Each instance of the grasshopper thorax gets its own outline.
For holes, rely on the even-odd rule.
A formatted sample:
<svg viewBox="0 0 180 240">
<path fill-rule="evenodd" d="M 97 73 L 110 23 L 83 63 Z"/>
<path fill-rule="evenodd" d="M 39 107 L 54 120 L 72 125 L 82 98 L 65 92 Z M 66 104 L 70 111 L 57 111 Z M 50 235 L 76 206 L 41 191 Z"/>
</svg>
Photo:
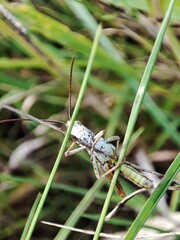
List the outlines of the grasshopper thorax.
<svg viewBox="0 0 180 240">
<path fill-rule="evenodd" d="M 94 139 L 95 134 L 89 129 L 84 126 L 80 121 L 75 121 L 71 131 L 71 137 L 76 140 L 76 142 L 80 144 L 88 147 L 92 146 Z M 67 121 L 67 122 L 66 126 L 69 127 L 70 123 L 70 121 Z"/>
</svg>

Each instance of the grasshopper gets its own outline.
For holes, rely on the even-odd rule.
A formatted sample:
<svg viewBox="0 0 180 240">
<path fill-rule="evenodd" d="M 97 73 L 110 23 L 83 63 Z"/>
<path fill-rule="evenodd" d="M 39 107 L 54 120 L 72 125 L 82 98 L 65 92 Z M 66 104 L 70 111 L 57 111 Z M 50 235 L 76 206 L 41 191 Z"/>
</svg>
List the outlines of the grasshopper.
<svg viewBox="0 0 180 240">
<path fill-rule="evenodd" d="M 122 205 L 135 195 L 140 192 L 152 190 L 154 188 L 153 181 L 148 178 L 138 170 L 147 171 L 139 168 L 135 165 L 128 163 L 130 162 L 125 161 L 119 165 L 115 165 L 118 159 L 120 138 L 119 136 L 112 136 L 106 139 L 104 138 L 105 130 L 103 130 L 96 134 L 92 131 L 86 127 L 79 121 L 75 121 L 73 126 L 71 132 L 70 136 L 73 142 L 65 153 L 66 157 L 77 153 L 83 150 L 87 151 L 90 156 L 96 177 L 99 179 L 106 176 L 111 182 L 115 170 L 120 166 L 120 174 L 125 178 L 132 182 L 136 185 L 140 187 L 140 190 L 135 191 L 130 195 L 125 198 L 126 195 L 119 179 L 118 180 L 115 186 L 116 192 L 124 199 L 115 209 L 113 213 L 109 213 L 113 216 L 121 204 Z M 36 121 L 47 126 L 52 128 L 64 134 L 65 134 L 66 130 L 65 131 L 51 124 L 63 124 L 67 129 L 70 125 L 71 111 L 71 93 L 72 77 L 72 73 L 74 61 L 74 56 L 71 64 L 69 86 L 69 120 L 65 123 L 60 121 L 52 120 L 38 119 L 13 108 L 9 106 L 4 104 L 0 104 L 1 106 L 6 108 L 17 113 L 26 117 L 27 118 L 21 119 L 9 119 L 0 121 L 0 123 L 20 120 L 23 121 Z M 75 149 L 72 149 L 76 143 L 79 147 Z M 115 142 L 115 145 L 112 143 Z"/>
<path fill-rule="evenodd" d="M 65 157 L 66 156 L 72 155 L 83 150 L 86 150 L 90 156 L 94 169 L 95 174 L 98 180 L 99 179 L 105 176 L 110 180 L 112 179 L 114 170 L 119 166 L 114 165 L 116 164 L 118 158 L 119 144 L 120 138 L 117 136 L 112 136 L 106 139 L 102 137 L 106 132 L 103 130 L 96 134 L 89 129 L 84 126 L 80 121 L 75 121 L 71 133 L 71 137 L 73 142 L 69 148 L 65 153 Z M 153 182 L 145 176 L 143 175 L 134 168 L 128 164 L 122 163 L 121 168 L 121 174 L 126 178 L 131 181 L 135 184 L 142 188 L 149 190 L 153 189 Z M 116 185 L 116 190 L 121 197 L 124 197 L 125 195 L 124 191 L 119 181 L 118 181 Z M 71 150 L 75 144 L 79 144 L 79 148 Z M 116 141 L 116 147 L 111 143 Z M 66 125 L 68 127 L 70 122 L 68 121 Z"/>
<path fill-rule="evenodd" d="M 92 131 L 86 127 L 79 121 L 75 121 L 71 131 L 71 138 L 73 141 L 69 149 L 65 152 L 65 156 L 69 156 L 79 152 L 85 149 L 90 156 L 96 177 L 98 179 L 103 178 L 105 175 L 111 182 L 115 169 L 120 166 L 115 165 L 118 159 L 120 138 L 119 136 L 112 136 L 106 139 L 104 138 L 105 130 L 101 130 L 100 132 L 96 134 Z M 144 189 L 150 190 L 154 187 L 152 181 L 143 175 L 132 167 L 125 164 L 121 164 L 121 174 L 126 178 L 133 182 L 135 184 Z M 71 93 L 72 77 L 72 73 L 74 62 L 74 58 L 72 58 L 70 73 L 69 86 L 69 119 L 71 119 Z M 121 197 L 125 197 L 125 193 L 119 179 L 115 187 L 117 192 Z M 65 124 L 68 129 L 71 120 L 68 120 L 66 124 Z M 72 149 L 76 143 L 80 147 L 73 150 Z M 116 147 L 111 143 L 116 142 Z"/>
<path fill-rule="evenodd" d="M 145 176 L 138 171 L 133 167 L 123 162 L 120 166 L 115 166 L 118 158 L 119 151 L 120 145 L 119 147 L 120 137 L 118 136 L 112 136 L 106 139 L 104 138 L 105 130 L 103 130 L 96 134 L 92 131 L 86 127 L 79 121 L 75 121 L 73 126 L 71 132 L 70 136 L 73 141 L 69 149 L 65 153 L 66 157 L 77 153 L 83 150 L 87 151 L 90 156 L 94 170 L 97 179 L 103 178 L 105 176 L 111 181 L 115 170 L 117 167 L 121 167 L 121 175 L 132 182 L 137 185 L 141 188 L 149 190 L 153 188 L 153 182 Z M 69 127 L 71 116 L 71 96 L 72 74 L 74 62 L 74 58 L 73 56 L 70 70 L 69 89 L 69 119 L 66 123 L 58 121 L 52 120 L 38 120 L 39 122 L 54 128 L 64 134 L 66 132 L 59 128 L 55 128 L 57 127 L 48 123 L 57 124 L 63 124 L 67 128 Z M 119 180 L 116 184 L 116 191 L 121 197 L 125 197 L 125 193 L 121 184 Z M 38 121 L 37 119 L 26 114 L 27 117 L 23 119 L 11 119 L 2 121 L 0 122 L 5 122 L 21 120 L 27 121 L 32 120 Z M 76 143 L 79 147 L 75 149 L 72 149 Z M 25 116 L 22 112 L 16 110 L 17 113 Z M 9 110 L 13 111 L 13 108 L 9 106 Z M 115 147 L 113 144 L 114 141 Z"/>
<path fill-rule="evenodd" d="M 142 188 L 151 189 L 153 188 L 153 184 L 151 180 L 141 174 L 141 173 L 125 163 L 120 166 L 114 166 L 118 158 L 119 147 L 119 143 L 120 139 L 118 136 L 113 136 L 107 139 L 103 138 L 105 131 L 100 131 L 97 135 L 92 131 L 84 126 L 81 122 L 75 121 L 74 125 L 71 132 L 71 137 L 73 142 L 69 149 L 66 151 L 65 155 L 68 156 L 76 153 L 82 150 L 86 150 L 90 156 L 94 169 L 96 177 L 99 179 L 105 176 L 110 180 L 112 179 L 114 171 L 117 167 L 121 167 L 121 173 L 124 177 L 133 182 L 137 185 Z M 28 36 L 26 28 L 2 5 L 0 5 L 0 13 L 3 17 L 24 39 L 26 41 L 42 56 L 46 59 L 46 56 L 36 47 Z M 72 72 L 74 61 L 74 57 L 72 60 L 70 72 L 69 101 L 69 120 L 65 123 L 59 121 L 47 120 L 41 120 L 28 115 L 26 119 L 21 119 L 7 120 L 6 122 L 10 121 L 23 120 L 34 120 L 42 124 L 44 124 L 64 134 L 65 134 L 65 131 L 51 124 L 57 124 L 62 123 L 67 129 L 69 126 L 71 115 L 71 92 Z M 120 183 L 121 182 L 117 182 L 116 187 L 117 192 L 121 197 L 125 197 L 125 193 Z M 76 142 L 79 146 L 79 148 L 72 150 L 72 148 Z M 48 64 L 53 64 L 49 58 L 48 60 Z M 111 143 L 116 141 L 116 147 Z M 9 110 L 10 108 L 13 112 L 13 108 L 9 106 Z M 0 122 L 5 122 L 4 120 Z"/>
</svg>

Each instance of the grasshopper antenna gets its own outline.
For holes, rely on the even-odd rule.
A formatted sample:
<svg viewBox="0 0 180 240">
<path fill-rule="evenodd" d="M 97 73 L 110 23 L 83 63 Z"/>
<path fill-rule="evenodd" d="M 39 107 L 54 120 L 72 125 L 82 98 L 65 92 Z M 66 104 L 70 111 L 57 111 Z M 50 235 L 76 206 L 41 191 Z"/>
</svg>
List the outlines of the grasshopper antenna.
<svg viewBox="0 0 180 240">
<path fill-rule="evenodd" d="M 72 89 L 72 75 L 74 63 L 75 57 L 74 55 L 72 58 L 70 71 L 69 84 L 69 121 L 71 119 L 72 111 L 71 101 Z"/>
<path fill-rule="evenodd" d="M 52 120 L 42 119 L 38 119 L 38 121 L 34 120 L 35 119 L 25 118 L 16 118 L 12 119 L 8 119 L 0 120 L 0 124 L 2 123 L 13 122 L 22 121 L 20 122 L 27 121 L 35 121 L 41 123 L 39 124 L 44 124 L 44 125 L 56 130 L 57 131 L 62 133 L 65 134 L 65 131 L 58 127 L 57 127 L 54 125 L 52 124 L 61 124 L 65 125 L 65 123 L 58 120 Z"/>
<path fill-rule="evenodd" d="M 26 121 L 35 121 L 29 118 L 15 118 L 13 119 L 8 119 L 0 120 L 0 123 L 14 122 L 21 121 L 21 122 Z M 47 123 L 57 124 L 61 124 L 65 125 L 65 123 L 61 121 L 57 120 L 51 120 L 43 119 L 39 119 L 39 120 L 44 122 Z"/>
</svg>

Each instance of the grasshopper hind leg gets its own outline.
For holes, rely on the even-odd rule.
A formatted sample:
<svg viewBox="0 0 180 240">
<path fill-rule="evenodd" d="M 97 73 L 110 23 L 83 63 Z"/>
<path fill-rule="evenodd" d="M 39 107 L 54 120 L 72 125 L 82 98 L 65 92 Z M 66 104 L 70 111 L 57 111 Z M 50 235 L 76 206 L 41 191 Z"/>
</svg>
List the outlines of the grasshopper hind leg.
<svg viewBox="0 0 180 240">
<path fill-rule="evenodd" d="M 105 172 L 104 166 L 102 165 L 94 155 L 91 156 L 92 162 L 92 163 L 96 177 L 97 179 L 101 179 Z"/>
<path fill-rule="evenodd" d="M 106 172 L 110 169 L 109 168 L 108 164 L 102 165 L 102 163 L 101 163 L 97 160 L 95 156 L 92 157 L 92 162 L 95 174 L 97 179 L 101 179 L 102 177 L 106 176 L 111 183 L 111 179 L 112 180 L 114 173 L 111 171 L 107 176 Z M 126 195 L 122 186 L 121 185 L 120 181 L 118 180 L 116 184 L 115 189 L 118 195 L 120 195 L 123 199 Z"/>
</svg>

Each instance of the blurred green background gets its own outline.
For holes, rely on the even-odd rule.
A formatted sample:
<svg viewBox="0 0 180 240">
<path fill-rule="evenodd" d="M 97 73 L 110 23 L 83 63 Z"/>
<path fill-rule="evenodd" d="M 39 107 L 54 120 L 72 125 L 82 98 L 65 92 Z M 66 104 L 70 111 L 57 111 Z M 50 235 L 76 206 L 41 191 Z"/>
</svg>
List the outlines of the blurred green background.
<svg viewBox="0 0 180 240">
<path fill-rule="evenodd" d="M 123 139 L 132 105 L 139 82 L 141 78 L 167 6 L 168 1 L 105 1 L 73 1 L 69 0 L 59 1 L 45 1 L 1 1 L 2 5 L 8 9 L 27 30 L 27 36 L 23 37 L 4 17 L 1 8 L 0 23 L 0 91 L 1 101 L 41 119 L 51 118 L 66 122 L 68 118 L 68 108 L 69 74 L 72 56 L 75 55 L 75 63 L 73 72 L 72 95 L 72 106 L 76 101 L 86 67 L 95 31 L 98 23 L 103 22 L 103 32 L 88 83 L 88 87 L 78 117 L 81 122 L 96 133 L 106 128 L 106 136 L 118 135 Z M 0 123 L 0 166 L 1 172 L 0 211 L 1 239 L 19 239 L 27 217 L 38 192 L 42 192 L 57 155 L 63 136 L 57 132 L 35 123 L 16 123 Z M 135 128 L 137 135 L 127 157 L 128 160 L 147 168 L 153 168 L 159 172 L 164 173 L 179 151 L 180 137 L 178 130 L 179 122 L 180 87 L 179 80 L 180 48 L 178 40 L 180 36 L 180 2 L 176 1 L 170 25 L 157 61 L 143 106 Z M 86 193 L 96 181 L 88 155 L 83 152 L 76 155 L 64 158 L 41 215 L 41 219 L 63 224 L 70 217 L 76 218 L 76 226 L 85 229 L 94 229 L 103 204 L 104 195 L 108 188 L 106 183 L 95 185 L 97 192 L 93 194 L 85 212 L 75 216 L 70 215 Z M 123 230 L 130 224 L 142 206 L 146 196 L 136 196 L 119 214 L 112 222 L 106 225 L 106 232 L 116 232 L 120 225 Z M 39 223 L 38 223 L 32 239 L 52 239 L 59 230 Z M 167 201 L 162 203 L 155 214 L 161 214 L 169 208 L 175 211 L 179 209 L 177 192 L 168 194 Z M 19 118 L 16 114 L 1 108 L 1 119 Z M 86 236 L 72 233 L 67 239 L 91 239 Z M 130 192 L 135 188 L 126 181 L 121 180 L 126 192 Z M 120 200 L 118 196 L 114 193 L 111 205 Z"/>
</svg>

